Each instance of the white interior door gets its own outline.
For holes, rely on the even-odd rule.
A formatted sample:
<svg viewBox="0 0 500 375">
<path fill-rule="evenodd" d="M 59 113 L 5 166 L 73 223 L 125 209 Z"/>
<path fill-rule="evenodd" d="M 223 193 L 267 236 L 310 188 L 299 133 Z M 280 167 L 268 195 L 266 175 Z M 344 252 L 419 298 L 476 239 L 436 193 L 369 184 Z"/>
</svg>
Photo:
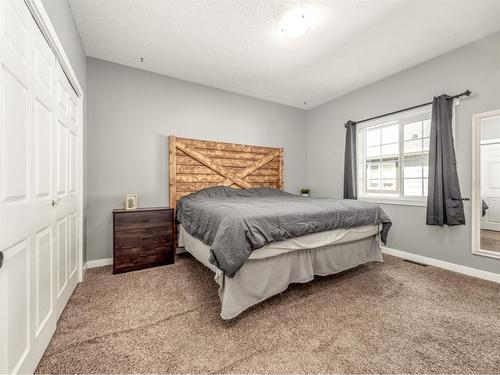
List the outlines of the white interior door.
<svg viewBox="0 0 500 375">
<path fill-rule="evenodd" d="M 481 229 L 500 231 L 500 143 L 494 143 L 490 144 L 485 144 L 481 145 L 481 196 L 485 201 L 489 207 L 481 221 Z"/>
<path fill-rule="evenodd" d="M 59 316 L 78 281 L 78 206 L 78 183 L 79 169 L 78 154 L 79 132 L 77 119 L 78 107 L 78 99 L 60 66 L 56 62 L 56 99 L 55 147 L 54 180 L 54 197 L 52 204 L 55 217 L 55 241 L 57 280 L 56 287 L 57 311 Z"/>
<path fill-rule="evenodd" d="M 0 373 L 29 373 L 34 371 L 54 332 L 57 320 L 78 281 L 79 251 L 78 228 L 80 179 L 79 146 L 81 130 L 78 119 L 80 102 L 70 85 L 51 50 L 22 0 L 0 1 L 0 250 L 3 257 L 3 265 L 0 269 Z"/>
</svg>

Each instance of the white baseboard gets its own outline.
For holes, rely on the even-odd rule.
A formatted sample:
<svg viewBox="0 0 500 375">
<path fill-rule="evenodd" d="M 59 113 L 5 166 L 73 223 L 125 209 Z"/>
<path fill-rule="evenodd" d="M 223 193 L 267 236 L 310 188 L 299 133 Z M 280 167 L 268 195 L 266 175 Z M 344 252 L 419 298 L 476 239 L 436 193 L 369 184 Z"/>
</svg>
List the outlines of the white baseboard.
<svg viewBox="0 0 500 375">
<path fill-rule="evenodd" d="M 88 261 L 85 264 L 84 269 L 87 269 L 99 267 L 111 265 L 113 264 L 113 258 L 102 258 L 104 259 L 100 259 Z"/>
<path fill-rule="evenodd" d="M 382 247 L 382 253 L 398 257 L 412 261 L 424 264 L 433 266 L 455 272 L 495 282 L 500 284 L 500 274 L 494 273 L 473 268 L 452 263 L 403 251 L 389 248 L 385 247 Z"/>
</svg>

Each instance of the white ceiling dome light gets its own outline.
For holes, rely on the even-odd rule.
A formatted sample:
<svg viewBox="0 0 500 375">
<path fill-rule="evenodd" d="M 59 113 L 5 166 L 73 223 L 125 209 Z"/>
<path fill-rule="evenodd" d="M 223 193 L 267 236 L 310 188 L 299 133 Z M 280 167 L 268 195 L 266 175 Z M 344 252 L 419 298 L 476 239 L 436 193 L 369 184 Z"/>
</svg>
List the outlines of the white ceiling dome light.
<svg viewBox="0 0 500 375">
<path fill-rule="evenodd" d="M 280 32 L 289 37 L 294 38 L 298 38 L 304 35 L 311 29 L 312 23 L 312 17 L 305 7 L 302 7 L 289 10 L 282 15 L 279 25 Z"/>
</svg>

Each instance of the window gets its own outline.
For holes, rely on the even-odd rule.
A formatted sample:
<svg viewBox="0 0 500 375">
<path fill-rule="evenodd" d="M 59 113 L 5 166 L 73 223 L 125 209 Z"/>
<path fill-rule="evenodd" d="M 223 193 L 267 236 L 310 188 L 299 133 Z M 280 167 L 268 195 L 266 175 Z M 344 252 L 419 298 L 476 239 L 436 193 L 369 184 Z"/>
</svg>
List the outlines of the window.
<svg viewBox="0 0 500 375">
<path fill-rule="evenodd" d="M 428 158 L 429 148 L 431 106 L 415 111 L 407 112 L 394 116 L 383 118 L 359 127 L 357 136 L 358 164 L 358 185 L 360 198 L 381 198 L 401 200 L 418 200 L 423 201 L 427 195 Z"/>
</svg>

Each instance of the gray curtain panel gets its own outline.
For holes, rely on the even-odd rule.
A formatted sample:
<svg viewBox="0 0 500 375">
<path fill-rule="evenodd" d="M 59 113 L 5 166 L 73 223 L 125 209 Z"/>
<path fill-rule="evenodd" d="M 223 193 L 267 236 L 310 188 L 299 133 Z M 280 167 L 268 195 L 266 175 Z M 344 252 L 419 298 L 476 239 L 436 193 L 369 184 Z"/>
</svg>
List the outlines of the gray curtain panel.
<svg viewBox="0 0 500 375">
<path fill-rule="evenodd" d="M 463 205 L 457 172 L 455 152 L 452 129 L 452 115 L 453 101 L 446 95 L 442 95 L 433 99 L 430 140 L 429 161 L 428 189 L 426 223 L 428 225 L 465 225 L 465 219 Z"/>
<path fill-rule="evenodd" d="M 344 199 L 357 199 L 357 174 L 356 151 L 356 123 L 349 121 L 346 125 L 345 157 L 344 160 Z"/>
</svg>

